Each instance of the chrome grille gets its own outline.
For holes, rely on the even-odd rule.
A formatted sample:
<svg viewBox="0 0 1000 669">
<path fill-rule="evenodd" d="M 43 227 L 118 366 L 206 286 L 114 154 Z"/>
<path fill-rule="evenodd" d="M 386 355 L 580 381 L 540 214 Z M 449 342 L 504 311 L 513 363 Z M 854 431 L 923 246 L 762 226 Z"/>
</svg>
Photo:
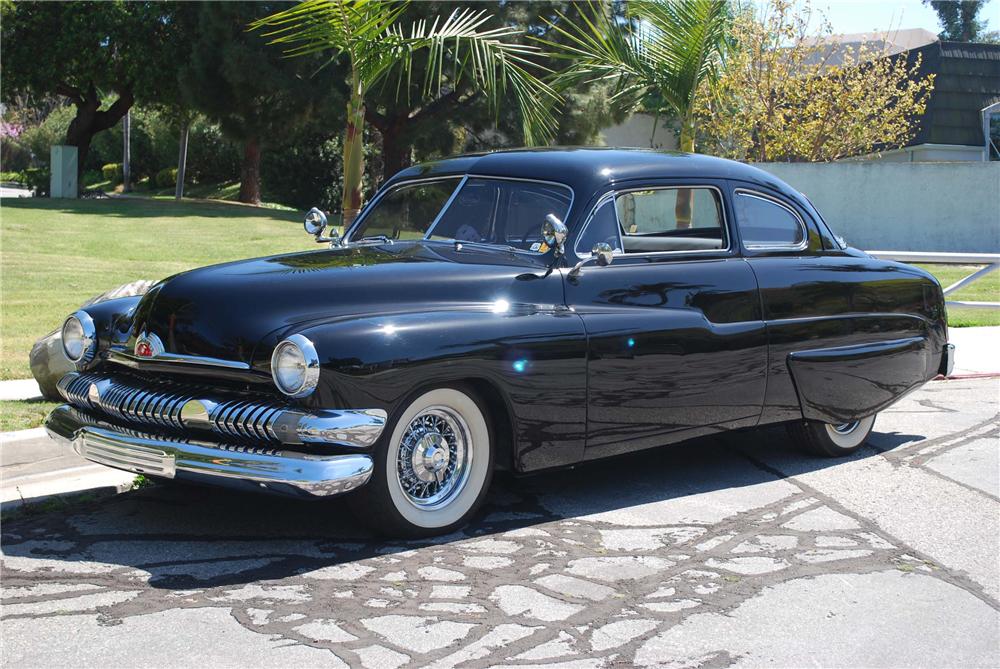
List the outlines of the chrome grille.
<svg viewBox="0 0 1000 669">
<path fill-rule="evenodd" d="M 140 425 L 178 430 L 194 428 L 208 429 L 225 437 L 253 441 L 280 441 L 274 429 L 275 423 L 287 409 L 282 405 L 261 401 L 213 397 L 201 389 L 166 383 L 146 384 L 136 380 L 91 373 L 71 373 L 62 378 L 57 387 L 69 403 L 79 408 L 99 411 L 118 420 Z M 207 411 L 207 421 L 185 421 L 181 411 L 188 402 L 199 402 Z"/>
</svg>

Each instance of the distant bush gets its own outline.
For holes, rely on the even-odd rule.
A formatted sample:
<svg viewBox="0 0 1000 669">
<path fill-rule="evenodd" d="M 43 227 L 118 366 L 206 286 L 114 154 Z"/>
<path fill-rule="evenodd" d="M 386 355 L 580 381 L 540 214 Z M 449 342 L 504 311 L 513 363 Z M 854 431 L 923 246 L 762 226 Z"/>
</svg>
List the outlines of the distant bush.
<svg viewBox="0 0 1000 669">
<path fill-rule="evenodd" d="M 339 211 L 341 205 L 342 187 L 342 151 L 339 137 L 327 138 L 320 136 L 306 136 L 297 138 L 286 146 L 268 147 L 262 152 L 261 177 L 265 198 L 279 203 L 304 209 L 316 206 L 324 210 Z"/>
<path fill-rule="evenodd" d="M 123 167 L 122 163 L 109 163 L 103 165 L 100 169 L 105 180 L 114 184 L 123 183 Z"/>
<path fill-rule="evenodd" d="M 28 187 L 32 189 L 36 197 L 47 197 L 49 194 L 51 171 L 47 168 L 29 168 L 24 172 Z"/>
<path fill-rule="evenodd" d="M 186 175 L 193 183 L 208 184 L 227 182 L 239 179 L 242 156 L 240 146 L 223 136 L 218 126 L 201 119 L 192 124 L 189 133 L 188 149 L 186 167 Z M 175 163 L 177 147 L 175 143 L 174 149 Z"/>
<path fill-rule="evenodd" d="M 23 172 L 17 171 L 5 171 L 0 173 L 0 182 L 7 183 L 15 183 L 22 184 L 26 183 L 26 178 Z"/>
<path fill-rule="evenodd" d="M 157 172 L 155 179 L 156 186 L 160 188 L 166 188 L 175 187 L 178 173 L 177 168 L 166 168 Z"/>
</svg>

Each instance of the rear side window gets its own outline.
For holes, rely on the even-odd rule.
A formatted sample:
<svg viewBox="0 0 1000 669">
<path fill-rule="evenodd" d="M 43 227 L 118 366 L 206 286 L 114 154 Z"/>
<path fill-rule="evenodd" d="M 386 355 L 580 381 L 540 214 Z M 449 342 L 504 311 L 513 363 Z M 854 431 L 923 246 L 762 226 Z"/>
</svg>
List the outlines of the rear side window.
<svg viewBox="0 0 1000 669">
<path fill-rule="evenodd" d="M 726 248 L 721 204 L 718 193 L 714 188 L 700 187 L 672 187 L 624 192 L 616 197 L 616 212 L 625 253 L 638 253 L 710 250 Z"/>
<path fill-rule="evenodd" d="M 744 244 L 748 249 L 759 248 L 800 248 L 805 242 L 805 228 L 799 216 L 786 206 L 765 196 L 745 191 L 736 191 L 735 206 L 737 221 Z"/>
</svg>

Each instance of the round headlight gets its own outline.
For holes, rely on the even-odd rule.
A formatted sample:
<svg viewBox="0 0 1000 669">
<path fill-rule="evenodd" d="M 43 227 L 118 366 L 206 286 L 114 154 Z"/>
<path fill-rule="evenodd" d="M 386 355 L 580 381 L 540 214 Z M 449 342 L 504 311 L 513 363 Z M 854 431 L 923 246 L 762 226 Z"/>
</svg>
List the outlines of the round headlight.
<svg viewBox="0 0 1000 669">
<path fill-rule="evenodd" d="M 81 310 L 68 317 L 63 325 L 61 334 L 63 351 L 66 358 L 78 368 L 82 368 L 92 361 L 96 355 L 97 345 L 96 330 L 92 319 L 88 313 Z"/>
<path fill-rule="evenodd" d="M 313 392 L 319 380 L 319 361 L 315 348 L 309 339 L 301 335 L 293 335 L 277 344 L 271 358 L 272 377 L 277 387 L 283 394 L 296 398 L 306 397 Z"/>
</svg>

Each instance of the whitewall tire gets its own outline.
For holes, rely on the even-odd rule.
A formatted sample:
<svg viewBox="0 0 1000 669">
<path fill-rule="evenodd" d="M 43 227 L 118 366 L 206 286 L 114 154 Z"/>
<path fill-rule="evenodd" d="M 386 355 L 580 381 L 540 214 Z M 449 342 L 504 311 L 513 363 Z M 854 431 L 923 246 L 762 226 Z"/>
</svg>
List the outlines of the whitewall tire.
<svg viewBox="0 0 1000 669">
<path fill-rule="evenodd" d="M 805 450 L 825 457 L 843 457 L 853 453 L 863 446 L 871 433 L 876 419 L 876 414 L 861 419 L 841 424 L 833 424 L 816 421 L 807 421 L 791 424 L 789 431 L 794 441 Z"/>
<path fill-rule="evenodd" d="M 351 500 L 356 512 L 381 532 L 405 536 L 427 536 L 449 532 L 466 523 L 482 503 L 492 477 L 493 463 L 493 435 L 486 410 L 471 391 L 463 387 L 442 387 L 424 392 L 411 399 L 394 419 L 389 437 L 377 446 L 374 476 Z"/>
</svg>

